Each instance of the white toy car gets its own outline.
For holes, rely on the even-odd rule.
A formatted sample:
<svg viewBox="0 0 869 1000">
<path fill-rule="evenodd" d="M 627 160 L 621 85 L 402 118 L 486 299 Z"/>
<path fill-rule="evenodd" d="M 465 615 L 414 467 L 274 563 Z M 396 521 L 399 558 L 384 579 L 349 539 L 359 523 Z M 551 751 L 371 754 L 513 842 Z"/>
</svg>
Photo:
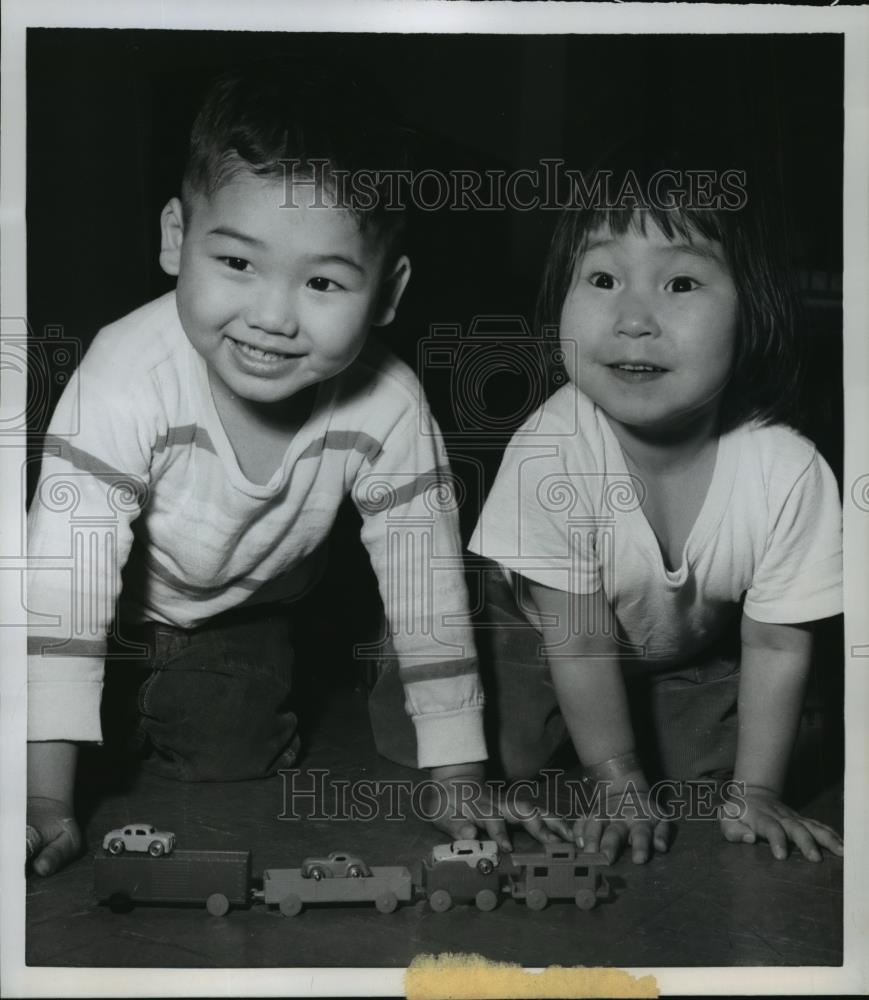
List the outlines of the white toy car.
<svg viewBox="0 0 869 1000">
<path fill-rule="evenodd" d="M 462 862 L 473 868 L 477 868 L 482 874 L 488 874 L 498 866 L 500 858 L 497 843 L 490 840 L 457 840 L 449 844 L 435 846 L 431 853 L 431 865 L 453 862 Z"/>
<path fill-rule="evenodd" d="M 155 858 L 171 852 L 175 845 L 175 834 L 171 832 L 159 831 L 151 824 L 132 824 L 120 829 L 113 830 L 106 834 L 103 840 L 103 849 L 114 855 L 120 855 L 126 851 L 137 852 L 146 852 Z"/>
</svg>

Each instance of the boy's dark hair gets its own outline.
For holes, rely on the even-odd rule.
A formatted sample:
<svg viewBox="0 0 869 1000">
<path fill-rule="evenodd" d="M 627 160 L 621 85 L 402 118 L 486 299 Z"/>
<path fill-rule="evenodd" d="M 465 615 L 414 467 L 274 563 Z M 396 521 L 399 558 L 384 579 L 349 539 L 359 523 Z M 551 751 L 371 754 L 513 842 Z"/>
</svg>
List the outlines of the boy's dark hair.
<svg viewBox="0 0 869 1000">
<path fill-rule="evenodd" d="M 537 305 L 537 327 L 558 326 L 562 307 L 572 285 L 576 266 L 592 231 L 606 225 L 617 236 L 636 226 L 643 233 L 648 222 L 654 222 L 668 238 L 690 239 L 697 234 L 719 243 L 738 292 L 737 340 L 731 378 L 723 393 L 720 417 L 722 431 L 748 421 L 796 423 L 802 371 L 802 349 L 796 332 L 797 310 L 792 277 L 783 260 L 783 219 L 774 215 L 762 171 L 734 149 L 724 157 L 714 145 L 686 150 L 674 144 L 663 147 L 653 139 L 627 145 L 583 176 L 582 185 L 561 196 L 570 200 L 554 231 Z"/>
<path fill-rule="evenodd" d="M 382 112 L 382 98 L 372 92 L 363 93 L 357 79 L 300 63 L 298 59 L 287 57 L 229 71 L 212 82 L 193 125 L 182 187 L 183 210 L 190 212 L 193 195 L 210 196 L 239 172 L 248 171 L 256 176 L 286 180 L 288 204 L 292 206 L 290 185 L 293 179 L 316 184 L 332 202 L 350 210 L 363 230 L 372 224 L 392 254 L 397 253 L 406 215 L 396 195 L 395 172 L 407 169 L 409 157 L 405 131 Z"/>
</svg>

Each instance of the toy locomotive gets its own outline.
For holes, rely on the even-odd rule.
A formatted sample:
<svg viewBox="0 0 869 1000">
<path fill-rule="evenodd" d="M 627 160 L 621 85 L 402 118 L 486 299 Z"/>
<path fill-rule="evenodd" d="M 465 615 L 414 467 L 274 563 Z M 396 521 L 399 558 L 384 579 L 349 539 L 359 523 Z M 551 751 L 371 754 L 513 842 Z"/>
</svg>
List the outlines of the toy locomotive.
<svg viewBox="0 0 869 1000">
<path fill-rule="evenodd" d="M 98 899 L 121 911 L 136 903 L 205 905 L 209 913 L 222 917 L 232 908 L 260 903 L 289 917 L 299 914 L 305 905 L 371 903 L 382 913 L 392 912 L 399 904 L 426 899 L 434 912 L 444 912 L 457 903 L 473 904 L 483 912 L 496 908 L 505 896 L 524 901 L 528 909 L 541 910 L 552 900 L 573 900 L 578 908 L 588 910 L 610 894 L 610 886 L 599 870 L 609 865 L 605 855 L 580 853 L 571 843 L 541 845 L 538 851 L 501 854 L 494 841 L 460 840 L 435 847 L 414 872 L 399 866 L 370 866 L 358 857 L 342 852 L 304 860 L 300 868 L 266 868 L 263 873 L 261 889 L 252 884 L 250 851 L 176 850 L 172 834 L 169 849 L 155 852 L 147 837 L 123 836 L 121 831 L 113 831 L 104 839 L 104 853 L 95 857 L 95 889 Z M 153 831 L 153 827 L 141 825 L 137 828 Z"/>
</svg>

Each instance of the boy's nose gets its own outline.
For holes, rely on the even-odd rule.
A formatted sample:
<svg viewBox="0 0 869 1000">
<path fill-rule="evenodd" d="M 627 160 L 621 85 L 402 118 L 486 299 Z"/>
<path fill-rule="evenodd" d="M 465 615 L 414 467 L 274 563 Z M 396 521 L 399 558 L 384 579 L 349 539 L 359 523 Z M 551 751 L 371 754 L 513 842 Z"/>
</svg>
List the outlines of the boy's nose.
<svg viewBox="0 0 869 1000">
<path fill-rule="evenodd" d="M 293 337 L 297 331 L 297 318 L 294 297 L 289 289 L 275 285 L 261 290 L 252 303 L 248 311 L 247 321 L 248 325 L 268 333 Z"/>
<path fill-rule="evenodd" d="M 618 335 L 622 335 L 634 338 L 645 336 L 657 336 L 660 332 L 660 328 L 654 312 L 646 296 L 634 294 L 626 294 L 619 300 L 614 326 L 614 332 Z"/>
</svg>

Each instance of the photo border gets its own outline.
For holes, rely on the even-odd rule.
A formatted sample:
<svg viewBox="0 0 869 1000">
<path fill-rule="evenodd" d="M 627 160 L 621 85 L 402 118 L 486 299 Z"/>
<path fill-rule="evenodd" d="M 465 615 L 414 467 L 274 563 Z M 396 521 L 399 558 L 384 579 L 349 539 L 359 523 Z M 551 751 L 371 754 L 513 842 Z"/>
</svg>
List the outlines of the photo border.
<svg viewBox="0 0 869 1000">
<path fill-rule="evenodd" d="M 535 34 L 554 33 L 599 34 L 844 33 L 845 39 L 844 261 L 843 282 L 845 413 L 844 519 L 845 531 L 846 761 L 843 953 L 842 968 L 632 968 L 632 975 L 653 975 L 664 994 L 788 994 L 865 992 L 869 983 L 869 960 L 863 950 L 869 919 L 869 858 L 858 847 L 866 832 L 869 746 L 865 726 L 869 700 L 869 593 L 866 564 L 869 551 L 869 336 L 869 204 L 867 142 L 869 135 L 869 9 L 856 7 L 796 7 L 767 5 L 510 3 L 373 0 L 283 4 L 266 0 L 190 2 L 174 7 L 155 0 L 129 0 L 123 3 L 77 0 L 6 0 L 2 12 L 2 115 L 0 294 L 3 317 L 26 317 L 25 141 L 25 34 L 27 26 L 242 30 Z M 24 908 L 23 839 L 25 788 L 21 749 L 26 737 L 25 628 L 0 628 L 0 728 L 3 734 L 0 780 L 3 798 L 0 834 L 2 885 L 0 920 L 0 966 L 5 996 L 62 996 L 403 995 L 403 969 L 198 969 L 194 970 L 39 968 L 24 967 Z M 17 523 L 22 505 L 20 469 L 25 447 L 24 434 L 0 440 L 0 570 L 0 622 L 21 605 L 21 578 L 5 527 Z M 26 377 L 23 372 L 3 370 L 0 415 L 25 411 Z"/>
</svg>

